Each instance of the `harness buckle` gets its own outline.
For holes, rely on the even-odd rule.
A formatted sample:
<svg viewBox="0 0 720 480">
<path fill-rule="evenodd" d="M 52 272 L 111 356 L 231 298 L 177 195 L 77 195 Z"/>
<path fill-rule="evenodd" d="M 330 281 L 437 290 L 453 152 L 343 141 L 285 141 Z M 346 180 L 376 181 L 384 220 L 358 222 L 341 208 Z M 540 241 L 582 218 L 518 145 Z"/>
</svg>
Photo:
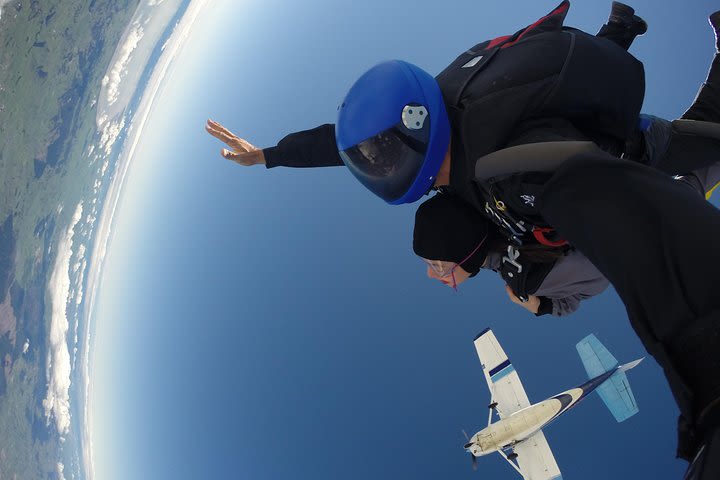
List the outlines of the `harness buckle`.
<svg viewBox="0 0 720 480">
<path fill-rule="evenodd" d="M 507 273 L 511 278 L 523 272 L 523 267 L 517 260 L 520 254 L 519 250 L 512 245 L 508 245 L 507 251 L 507 255 L 502 257 L 502 263 L 511 266 L 515 268 L 515 272 L 509 271 Z"/>
</svg>

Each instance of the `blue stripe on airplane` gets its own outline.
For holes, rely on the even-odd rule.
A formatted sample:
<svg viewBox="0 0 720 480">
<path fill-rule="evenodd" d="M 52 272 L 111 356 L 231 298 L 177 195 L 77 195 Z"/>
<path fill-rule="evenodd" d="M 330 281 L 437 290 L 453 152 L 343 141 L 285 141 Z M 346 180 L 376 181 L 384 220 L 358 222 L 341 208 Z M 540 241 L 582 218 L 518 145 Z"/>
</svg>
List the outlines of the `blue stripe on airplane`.
<svg viewBox="0 0 720 480">
<path fill-rule="evenodd" d="M 510 365 L 510 363 L 509 359 L 507 359 L 489 371 L 489 375 L 492 377 L 497 373 L 505 368 Z"/>
<path fill-rule="evenodd" d="M 616 366 L 615 368 L 587 381 L 587 382 L 575 388 L 580 388 L 583 392 L 579 398 L 578 397 L 578 402 L 594 391 L 602 384 L 610 378 L 618 369 Z"/>
<path fill-rule="evenodd" d="M 496 382 L 503 378 L 509 374 L 515 371 L 513 365 L 509 365 L 503 369 L 490 377 L 493 382 Z"/>
</svg>

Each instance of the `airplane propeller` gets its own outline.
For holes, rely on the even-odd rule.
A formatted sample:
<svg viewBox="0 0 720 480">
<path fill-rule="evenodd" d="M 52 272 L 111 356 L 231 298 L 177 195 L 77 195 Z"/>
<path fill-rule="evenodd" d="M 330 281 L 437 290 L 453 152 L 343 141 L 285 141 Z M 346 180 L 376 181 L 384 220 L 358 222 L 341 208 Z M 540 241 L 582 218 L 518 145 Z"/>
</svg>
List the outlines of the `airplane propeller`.
<svg viewBox="0 0 720 480">
<path fill-rule="evenodd" d="M 472 469 L 473 471 L 477 471 L 477 460 L 475 456 L 471 453 L 469 453 L 471 457 L 471 463 Z M 470 444 L 470 440 L 467 434 L 463 428 L 462 430 L 461 430 L 467 442 L 466 446 Z"/>
</svg>

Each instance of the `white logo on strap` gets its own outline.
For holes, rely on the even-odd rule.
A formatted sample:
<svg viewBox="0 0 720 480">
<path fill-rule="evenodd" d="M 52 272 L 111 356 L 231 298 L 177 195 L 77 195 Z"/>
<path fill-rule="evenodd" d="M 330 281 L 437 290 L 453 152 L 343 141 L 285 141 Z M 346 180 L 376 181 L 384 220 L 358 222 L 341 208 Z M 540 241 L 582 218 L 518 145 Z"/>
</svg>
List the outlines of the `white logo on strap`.
<svg viewBox="0 0 720 480">
<path fill-rule="evenodd" d="M 521 199 L 525 202 L 526 205 L 531 205 L 529 206 L 534 207 L 535 198 L 534 195 L 521 195 Z"/>
</svg>

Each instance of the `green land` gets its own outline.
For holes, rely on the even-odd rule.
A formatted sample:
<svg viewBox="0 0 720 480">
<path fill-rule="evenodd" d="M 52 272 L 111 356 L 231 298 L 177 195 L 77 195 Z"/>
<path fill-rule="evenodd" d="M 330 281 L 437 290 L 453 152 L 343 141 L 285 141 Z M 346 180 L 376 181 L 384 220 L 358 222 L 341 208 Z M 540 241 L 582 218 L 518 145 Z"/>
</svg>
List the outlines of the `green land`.
<svg viewBox="0 0 720 480">
<path fill-rule="evenodd" d="M 119 40 L 140 0 L 94 0 L 63 2 L 56 0 L 20 0 L 4 5 L 0 22 L 0 213 L 0 412 L 0 479 L 57 479 L 56 466 L 60 459 L 60 438 L 52 427 L 48 427 L 42 402 L 46 392 L 47 334 L 50 320 L 47 293 L 48 278 L 53 266 L 56 238 L 69 223 L 76 204 L 92 189 L 97 167 L 88 165 L 83 154 L 94 139 L 96 112 L 94 108 L 104 74 Z M 76 439 L 65 439 L 64 450 L 74 445 Z M 29 349 L 22 353 L 27 338 Z"/>
</svg>

